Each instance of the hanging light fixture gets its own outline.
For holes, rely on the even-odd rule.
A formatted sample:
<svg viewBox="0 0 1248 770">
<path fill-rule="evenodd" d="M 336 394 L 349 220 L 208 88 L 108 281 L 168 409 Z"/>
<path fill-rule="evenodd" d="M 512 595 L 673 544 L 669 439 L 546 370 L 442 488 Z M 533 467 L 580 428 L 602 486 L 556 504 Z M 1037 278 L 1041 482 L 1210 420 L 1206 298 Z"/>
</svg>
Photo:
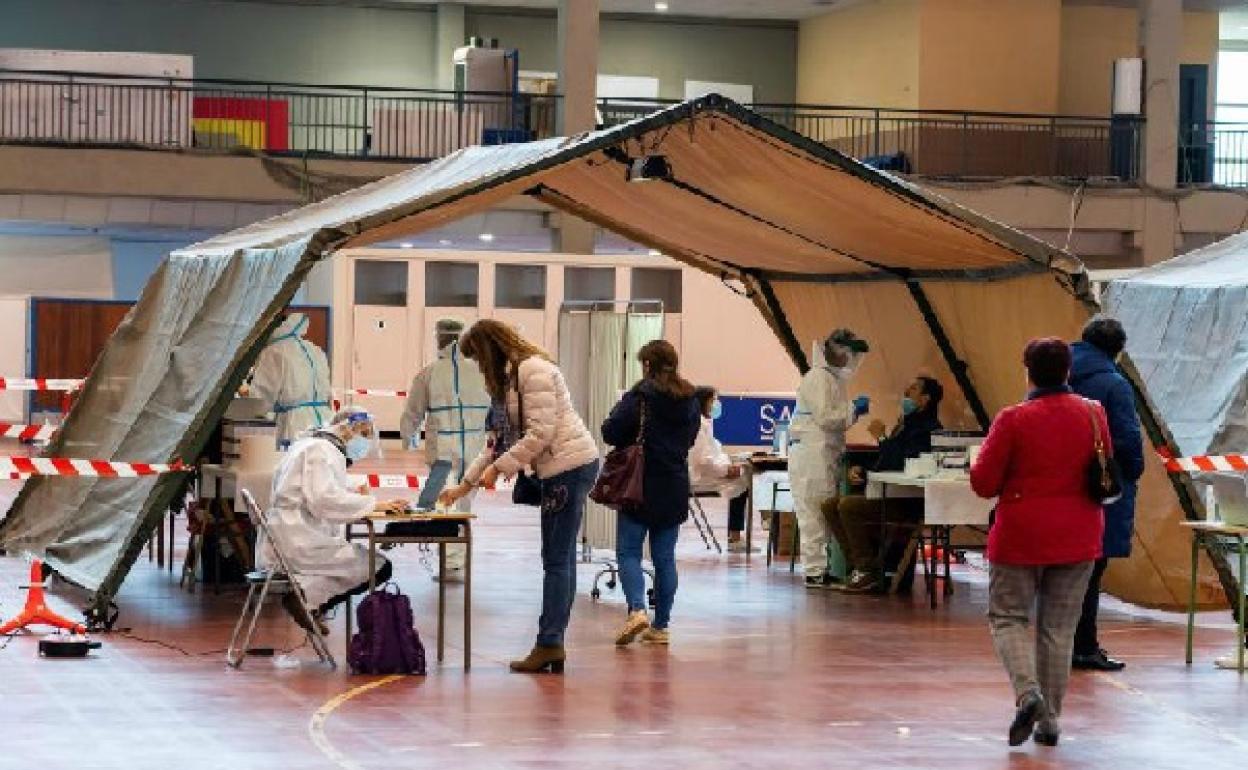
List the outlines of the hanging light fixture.
<svg viewBox="0 0 1248 770">
<path fill-rule="evenodd" d="M 673 177 L 671 167 L 665 155 L 650 154 L 631 160 L 628 175 L 628 181 L 636 183 L 658 180 L 669 180 Z"/>
</svg>

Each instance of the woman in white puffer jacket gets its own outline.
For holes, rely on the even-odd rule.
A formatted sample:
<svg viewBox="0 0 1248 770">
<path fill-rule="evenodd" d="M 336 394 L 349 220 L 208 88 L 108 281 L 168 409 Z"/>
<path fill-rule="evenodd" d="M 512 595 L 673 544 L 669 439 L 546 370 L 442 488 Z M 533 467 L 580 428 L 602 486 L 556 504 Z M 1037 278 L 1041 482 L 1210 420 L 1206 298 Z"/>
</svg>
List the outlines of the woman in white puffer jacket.
<svg viewBox="0 0 1248 770">
<path fill-rule="evenodd" d="M 492 487 L 500 475 L 506 479 L 531 466 L 541 486 L 542 557 L 544 572 L 543 605 L 535 647 L 525 659 L 511 662 L 512 671 L 532 673 L 545 671 L 562 672 L 566 658 L 564 638 L 576 589 L 576 545 L 588 493 L 598 475 L 600 454 L 593 437 L 575 409 L 561 371 L 541 348 L 524 339 L 513 328 L 494 320 L 478 320 L 459 343 L 462 354 L 478 363 L 495 408 L 505 416 L 506 429 L 496 431 L 458 486 L 444 491 L 439 502 L 449 505 L 477 486 Z"/>
</svg>

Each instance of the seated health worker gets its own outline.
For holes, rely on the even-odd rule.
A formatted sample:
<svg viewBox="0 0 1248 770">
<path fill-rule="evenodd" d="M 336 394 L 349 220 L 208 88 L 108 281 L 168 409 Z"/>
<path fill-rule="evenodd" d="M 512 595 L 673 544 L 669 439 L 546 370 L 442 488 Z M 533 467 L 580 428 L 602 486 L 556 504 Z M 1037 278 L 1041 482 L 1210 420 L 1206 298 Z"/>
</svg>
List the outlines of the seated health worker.
<svg viewBox="0 0 1248 770">
<path fill-rule="evenodd" d="M 701 386 L 695 389 L 695 397 L 701 411 L 700 429 L 688 457 L 694 493 L 702 491 L 713 491 L 729 499 L 728 530 L 728 552 L 743 552 L 745 548 L 743 536 L 745 526 L 749 479 L 742 465 L 734 463 L 714 436 L 713 427 L 722 410 L 717 391 L 713 387 Z"/>
<path fill-rule="evenodd" d="M 291 592 L 283 596 L 283 605 L 303 628 L 310 630 L 313 622 L 319 623 L 329 610 L 353 595 L 365 592 L 369 583 L 367 547 L 344 540 L 344 525 L 377 510 L 400 511 L 406 503 L 397 500 L 381 504 L 366 492 L 366 486 L 352 487 L 347 474 L 348 464 L 375 453 L 377 432 L 371 414 L 357 407 L 348 407 L 337 413 L 326 427 L 303 434 L 283 456 L 274 472 L 271 507 L 267 515 L 269 527 L 292 572 L 290 576 L 303 590 L 312 609 L 312 618 L 307 617 Z M 379 584 L 389 579 L 392 565 L 383 557 L 375 578 Z M 259 549 L 263 563 L 273 563 L 267 545 Z"/>
</svg>

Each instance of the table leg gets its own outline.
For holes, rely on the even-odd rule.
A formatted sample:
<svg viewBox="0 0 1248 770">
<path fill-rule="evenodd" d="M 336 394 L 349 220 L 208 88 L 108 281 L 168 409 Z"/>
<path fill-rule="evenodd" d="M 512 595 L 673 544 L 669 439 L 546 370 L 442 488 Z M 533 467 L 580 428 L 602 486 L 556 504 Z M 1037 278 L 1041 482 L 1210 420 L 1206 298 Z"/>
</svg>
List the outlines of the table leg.
<svg viewBox="0 0 1248 770">
<path fill-rule="evenodd" d="M 877 563 L 878 585 L 884 586 L 886 576 L 886 562 L 888 542 L 887 533 L 887 484 L 880 484 L 880 512 L 879 545 L 877 552 Z M 924 554 L 920 553 L 921 559 Z"/>
<path fill-rule="evenodd" d="M 444 659 L 444 636 L 445 614 L 446 580 L 446 543 L 438 543 L 439 559 L 439 580 L 437 646 L 437 660 L 441 663 Z"/>
<path fill-rule="evenodd" d="M 366 521 L 368 537 L 368 558 L 369 590 L 371 594 L 376 588 L 376 549 L 375 528 L 371 519 Z"/>
<path fill-rule="evenodd" d="M 938 556 L 940 545 L 940 532 L 939 527 L 932 528 L 932 534 L 929 540 L 931 569 L 933 578 L 929 585 L 929 592 L 930 608 L 934 611 L 937 607 L 938 601 L 937 597 L 938 593 L 937 586 L 940 578 L 939 571 L 939 560 Z"/>
<path fill-rule="evenodd" d="M 464 595 L 463 601 L 464 605 L 464 671 L 470 670 L 472 653 L 471 620 L 472 576 L 473 540 L 470 522 L 466 522 L 463 524 L 466 543 Z"/>
<path fill-rule="evenodd" d="M 746 465 L 746 477 L 748 481 L 747 492 L 746 525 L 745 541 L 746 549 L 746 557 L 747 561 L 750 559 L 752 551 L 752 534 L 754 526 L 754 518 L 755 512 L 753 488 L 753 477 L 754 473 L 752 465 Z"/>
<path fill-rule="evenodd" d="M 1239 567 L 1238 579 L 1238 609 L 1237 618 L 1238 636 L 1236 640 L 1237 660 L 1237 669 L 1240 674 L 1244 674 L 1245 652 L 1245 587 L 1244 583 L 1248 561 L 1248 556 L 1245 552 L 1245 542 L 1243 534 L 1236 535 L 1237 543 Z"/>
<path fill-rule="evenodd" d="M 943 543 L 942 550 L 944 565 L 944 573 L 943 594 L 946 596 L 952 596 L 954 592 L 954 588 L 951 576 L 951 558 L 952 526 L 943 526 Z"/>
<path fill-rule="evenodd" d="M 1201 536 L 1198 531 L 1192 530 L 1191 565 L 1187 624 L 1186 635 L 1185 662 L 1190 667 L 1193 661 L 1193 645 L 1195 612 L 1197 588 L 1199 550 Z"/>
</svg>

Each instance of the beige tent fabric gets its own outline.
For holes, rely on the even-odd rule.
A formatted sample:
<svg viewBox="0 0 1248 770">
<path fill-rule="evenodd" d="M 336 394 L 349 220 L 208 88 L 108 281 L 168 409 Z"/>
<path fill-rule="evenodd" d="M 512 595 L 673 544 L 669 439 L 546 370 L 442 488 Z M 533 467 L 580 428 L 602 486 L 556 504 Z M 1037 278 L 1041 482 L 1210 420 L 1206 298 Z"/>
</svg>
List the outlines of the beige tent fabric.
<svg viewBox="0 0 1248 770">
<path fill-rule="evenodd" d="M 812 283 L 788 282 L 775 284 L 775 291 L 797 338 L 809 357 L 815 341 L 825 338 L 832 329 L 843 326 L 851 328 L 870 343 L 871 348 L 852 384 L 853 392 L 872 397 L 871 415 L 891 424 L 899 417 L 901 392 L 920 374 L 933 376 L 946 387 L 946 396 L 941 412 L 942 423 L 949 429 L 977 429 L 978 425 L 907 289 L 901 281 L 857 283 Z M 859 424 L 850 435 L 851 441 L 873 443 L 865 430 L 865 424 Z"/>
<path fill-rule="evenodd" d="M 435 162 L 181 250 L 171 256 L 101 356 L 52 449 L 55 455 L 152 462 L 195 457 L 271 326 L 313 263 L 339 248 L 400 238 L 482 210 L 516 194 L 529 193 L 637 239 L 716 275 L 726 272 L 742 279 L 767 322 L 796 360 L 805 359 L 811 343 L 839 324 L 855 328 L 870 340 L 874 351 L 857 383 L 874 399 L 877 417 L 895 420 L 899 393 L 920 371 L 940 377 L 950 396 L 942 417 L 949 427 L 973 427 L 975 419 L 904 276 L 924 292 L 989 413 L 1023 396 L 1021 346 L 1033 335 L 1073 337 L 1090 312 L 1082 264 L 1050 246 L 820 146 L 714 95 L 603 132 L 515 145 L 469 148 Z M 31 481 L 0 527 L 0 545 L 49 556 L 59 571 L 96 592 L 97 609 L 114 593 L 175 491 L 173 480 L 132 484 L 106 480 L 62 487 Z M 1153 463 L 1141 495 L 1140 554 L 1113 572 L 1116 592 L 1143 604 L 1177 606 L 1187 540 L 1177 525 L 1176 496 Z M 639 184 L 627 182 L 626 162 L 648 153 L 664 153 L 671 164 L 673 178 Z M 1214 597 L 1212 577 L 1203 575 L 1201 596 Z"/>
</svg>

